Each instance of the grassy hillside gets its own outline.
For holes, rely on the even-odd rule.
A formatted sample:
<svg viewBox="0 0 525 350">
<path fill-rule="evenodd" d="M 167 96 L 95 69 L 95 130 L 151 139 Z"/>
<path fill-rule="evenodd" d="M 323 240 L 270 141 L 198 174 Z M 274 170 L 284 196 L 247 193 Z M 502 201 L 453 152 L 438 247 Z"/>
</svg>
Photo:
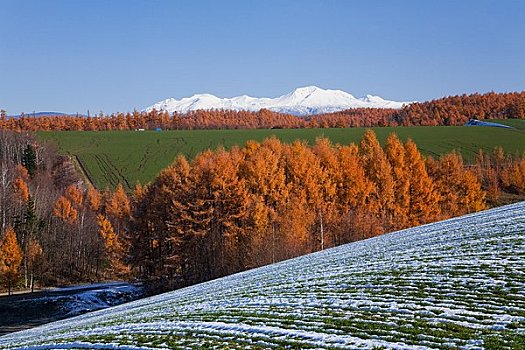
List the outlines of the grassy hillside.
<svg viewBox="0 0 525 350">
<path fill-rule="evenodd" d="M 521 349 L 525 347 L 525 225 L 525 202 L 484 212 L 394 233 L 309 255 L 109 309 L 0 338 L 0 349 L 98 348 L 111 349 L 124 345 L 126 349 L 161 348 L 303 348 L 448 349 L 452 348 Z"/>
<path fill-rule="evenodd" d="M 504 120 L 496 120 L 492 121 L 495 122 L 513 127 L 520 130 L 525 130 L 525 120 L 523 119 L 506 119 Z"/>
<path fill-rule="evenodd" d="M 134 131 L 81 132 L 38 132 L 39 137 L 55 142 L 61 151 L 76 156 L 95 185 L 100 188 L 113 187 L 120 182 L 132 188 L 137 181 L 144 183 L 151 181 L 159 171 L 171 163 L 179 153 L 191 158 L 203 150 L 223 146 L 228 148 L 234 145 L 242 146 L 248 140 L 262 140 L 273 135 L 285 142 L 291 142 L 300 139 L 313 143 L 318 136 L 328 137 L 335 143 L 346 144 L 359 142 L 366 128 L 353 128 L 351 129 L 294 129 L 272 130 L 216 130 L 170 131 L 157 132 L 151 131 L 138 132 Z M 500 144 L 505 151 L 513 153 L 525 151 L 525 135 L 522 131 L 482 127 L 404 127 L 394 128 L 385 128 L 373 128 L 382 143 L 391 132 L 396 132 L 401 139 L 412 138 L 425 154 L 436 156 L 455 149 L 461 152 L 468 161 L 474 159 L 476 152 L 481 148 L 487 151 L 491 151 Z"/>
</svg>

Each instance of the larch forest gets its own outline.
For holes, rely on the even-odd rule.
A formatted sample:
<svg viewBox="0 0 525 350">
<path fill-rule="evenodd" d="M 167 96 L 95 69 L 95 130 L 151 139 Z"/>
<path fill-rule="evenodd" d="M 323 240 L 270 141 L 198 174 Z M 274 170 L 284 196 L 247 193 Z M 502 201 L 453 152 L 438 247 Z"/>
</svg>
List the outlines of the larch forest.
<svg viewBox="0 0 525 350">
<path fill-rule="evenodd" d="M 505 154 L 500 147 L 489 154 L 480 151 L 474 164 L 465 164 L 458 153 L 445 154 L 436 159 L 422 155 L 413 141 L 402 142 L 393 133 L 382 148 L 372 131 L 367 131 L 359 144 L 335 145 L 320 137 L 312 147 L 299 140 L 287 145 L 271 137 L 260 143 L 252 141 L 241 147 L 205 151 L 191 160 L 180 156 L 149 184 L 138 184 L 131 194 L 120 185 L 115 189 L 97 189 L 81 180 L 68 156 L 61 155 L 50 145 L 37 141 L 31 132 L 39 130 L 120 130 L 161 127 L 168 129 L 279 128 L 434 125 L 460 125 L 472 117 L 490 119 L 525 118 L 525 92 L 515 93 L 462 95 L 409 105 L 400 110 L 376 109 L 358 109 L 302 118 L 267 111 L 251 112 L 218 110 L 190 112 L 184 115 L 153 111 L 90 117 L 74 116 L 8 118 L 3 110 L 0 121 L 0 279 L 5 290 L 114 279 L 139 278 L 149 282 L 155 291 L 177 288 L 389 232 L 481 210 L 500 203 L 502 193 L 525 196 L 525 157 Z"/>
</svg>

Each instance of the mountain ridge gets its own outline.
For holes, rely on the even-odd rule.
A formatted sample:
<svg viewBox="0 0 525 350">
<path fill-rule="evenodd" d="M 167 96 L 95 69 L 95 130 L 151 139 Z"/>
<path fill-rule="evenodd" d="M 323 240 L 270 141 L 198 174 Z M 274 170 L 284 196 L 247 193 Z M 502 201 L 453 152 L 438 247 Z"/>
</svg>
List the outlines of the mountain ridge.
<svg viewBox="0 0 525 350">
<path fill-rule="evenodd" d="M 146 108 L 146 112 L 154 110 L 183 113 L 201 109 L 202 110 L 221 109 L 255 111 L 266 109 L 276 112 L 291 114 L 300 116 L 327 113 L 356 108 L 388 108 L 399 109 L 412 102 L 401 102 L 386 100 L 378 96 L 370 95 L 361 98 L 357 98 L 347 92 L 340 90 L 323 89 L 312 85 L 298 88 L 287 94 L 274 98 L 263 97 L 259 98 L 243 95 L 230 98 L 221 98 L 211 94 L 195 94 L 190 97 L 185 97 L 180 99 L 170 98 L 160 101 Z"/>
</svg>

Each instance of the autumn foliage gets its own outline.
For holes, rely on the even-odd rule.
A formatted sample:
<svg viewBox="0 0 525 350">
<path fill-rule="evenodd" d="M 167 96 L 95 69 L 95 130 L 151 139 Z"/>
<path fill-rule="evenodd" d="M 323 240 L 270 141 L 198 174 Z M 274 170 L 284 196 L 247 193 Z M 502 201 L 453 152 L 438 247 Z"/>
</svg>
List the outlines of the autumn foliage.
<svg viewBox="0 0 525 350">
<path fill-rule="evenodd" d="M 451 96 L 425 102 L 418 102 L 410 104 L 401 109 L 358 108 L 332 113 L 303 117 L 279 113 L 264 109 L 256 112 L 225 110 L 198 110 L 182 114 L 159 111 L 123 113 L 93 116 L 39 116 L 23 115 L 18 118 L 7 118 L 4 112 L 0 117 L 0 129 L 19 131 L 58 130 L 129 130 L 163 128 L 176 130 L 207 129 L 293 128 L 306 128 L 396 126 L 409 126 L 464 125 L 470 118 L 487 119 L 506 119 L 510 118 L 525 119 L 525 92 L 491 93 Z"/>
<path fill-rule="evenodd" d="M 53 211 L 53 215 L 58 218 L 67 223 L 73 224 L 77 221 L 78 213 L 69 199 L 61 195 L 56 202 Z"/>
<path fill-rule="evenodd" d="M 186 283 L 198 282 L 387 232 L 483 209 L 485 205 L 485 198 L 479 182 L 472 172 L 465 168 L 457 154 L 447 155 L 437 160 L 425 160 L 412 141 L 402 142 L 394 135 L 390 136 L 385 147 L 381 147 L 373 131 L 368 131 L 359 145 L 332 145 L 328 139 L 320 138 L 313 147 L 299 141 L 285 145 L 275 138 L 266 139 L 263 143 L 248 142 L 245 148 L 204 152 L 190 162 L 181 156 L 169 167 L 162 171 L 153 183 L 143 189 L 132 214 L 131 227 L 131 256 L 133 263 L 144 276 L 180 279 Z"/>
<path fill-rule="evenodd" d="M 513 196 L 519 199 L 525 194 L 525 155 L 520 157 L 513 156 L 509 154 L 505 154 L 502 148 L 498 147 L 491 153 L 485 153 L 480 150 L 477 157 L 476 164 L 472 170 L 475 175 L 479 180 L 486 191 L 489 202 L 495 205 L 502 201 L 507 202 L 507 198 L 500 198 L 504 195 L 508 198 Z"/>
<path fill-rule="evenodd" d="M 19 199 L 23 202 L 27 202 L 29 198 L 29 189 L 27 184 L 23 178 L 19 177 L 14 180 L 13 184 L 13 188 Z"/>
<path fill-rule="evenodd" d="M 129 272 L 129 268 L 123 261 L 125 252 L 122 245 L 122 241 L 115 232 L 111 223 L 107 217 L 102 214 L 97 214 L 97 220 L 99 228 L 98 232 L 103 241 L 104 249 L 104 256 L 110 267 L 110 276 L 119 276 L 121 277 Z"/>
<path fill-rule="evenodd" d="M 111 213 L 106 213 L 101 194 L 95 189 L 81 181 L 68 157 L 58 155 L 52 148 L 39 145 L 31 135 L 0 130 L 0 239 L 9 238 L 8 242 L 13 242 L 13 235 L 20 250 L 21 262 L 7 272 L 5 263 L 1 269 L 0 283 L 7 287 L 32 289 L 39 286 L 87 282 L 107 278 L 118 278 L 120 272 L 127 269 L 126 262 L 122 261 L 113 262 L 115 248 L 108 252 L 105 241 L 98 233 L 97 215 L 102 214 L 113 220 L 127 223 L 129 219 L 129 207 L 125 211 L 127 217 L 113 217 Z M 16 245 L 3 243 L 0 260 L 9 257 Z M 124 240 L 124 229 L 120 229 L 122 233 L 117 239 L 120 245 L 126 247 L 120 240 Z M 121 253 L 125 255 L 127 251 L 123 249 Z M 123 197 L 120 192 L 116 198 Z"/>
<path fill-rule="evenodd" d="M 2 173 L 0 177 L 0 279 L 7 287 L 64 284 L 138 276 L 171 288 L 198 282 L 392 231 L 481 210 L 485 207 L 525 198 L 525 157 L 506 155 L 500 147 L 491 153 L 479 153 L 475 164 L 465 164 L 458 153 L 445 154 L 438 158 L 424 158 L 412 140 L 403 142 L 393 133 L 382 146 L 372 131 L 367 131 L 359 144 L 335 145 L 325 138 L 318 138 L 313 146 L 301 141 L 285 144 L 273 137 L 261 142 L 250 141 L 243 147 L 205 151 L 190 161 L 181 155 L 150 184 L 137 185 L 133 193 L 126 193 L 123 186 L 101 192 L 78 178 L 70 161 L 35 142 L 28 134 L 0 131 Z M 32 177 L 22 161 L 29 148 L 35 148 L 35 158 L 31 161 Z"/>
<path fill-rule="evenodd" d="M 19 270 L 23 255 L 22 251 L 18 243 L 15 231 L 11 226 L 8 226 L 3 234 L 0 238 L 0 278 L 4 284 L 8 287 L 8 292 L 10 295 L 11 289 L 19 275 Z"/>
</svg>

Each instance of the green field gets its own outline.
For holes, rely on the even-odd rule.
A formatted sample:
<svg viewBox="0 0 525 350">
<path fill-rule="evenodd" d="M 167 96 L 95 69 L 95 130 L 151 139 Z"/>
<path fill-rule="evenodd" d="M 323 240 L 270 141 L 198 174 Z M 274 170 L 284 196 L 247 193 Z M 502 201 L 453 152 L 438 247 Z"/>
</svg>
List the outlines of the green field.
<svg viewBox="0 0 525 350">
<path fill-rule="evenodd" d="M 228 148 L 234 145 L 243 146 L 247 140 L 262 140 L 274 135 L 286 143 L 299 139 L 313 143 L 318 136 L 329 137 L 333 143 L 346 144 L 359 142 L 366 128 L 340 129 L 218 130 L 168 131 L 157 132 L 153 131 L 84 131 L 39 132 L 38 136 L 42 139 L 54 142 L 61 153 L 68 154 L 76 157 L 89 177 L 98 188 L 113 187 L 120 182 L 129 188 L 134 186 L 135 182 L 145 183 L 152 181 L 158 172 L 167 166 L 181 153 L 190 159 L 205 149 L 214 149 L 221 146 Z M 473 161 L 478 150 L 491 151 L 500 144 L 506 152 L 522 154 L 525 150 L 525 134 L 522 130 L 482 127 L 387 127 L 373 129 L 382 143 L 390 133 L 394 132 L 402 139 L 412 138 L 425 155 L 437 156 L 455 149 L 461 152 L 467 161 Z"/>
<path fill-rule="evenodd" d="M 493 121 L 495 122 L 513 127 L 520 130 L 525 130 L 525 120 L 523 119 L 506 119 L 504 120 L 497 120 Z"/>
</svg>

